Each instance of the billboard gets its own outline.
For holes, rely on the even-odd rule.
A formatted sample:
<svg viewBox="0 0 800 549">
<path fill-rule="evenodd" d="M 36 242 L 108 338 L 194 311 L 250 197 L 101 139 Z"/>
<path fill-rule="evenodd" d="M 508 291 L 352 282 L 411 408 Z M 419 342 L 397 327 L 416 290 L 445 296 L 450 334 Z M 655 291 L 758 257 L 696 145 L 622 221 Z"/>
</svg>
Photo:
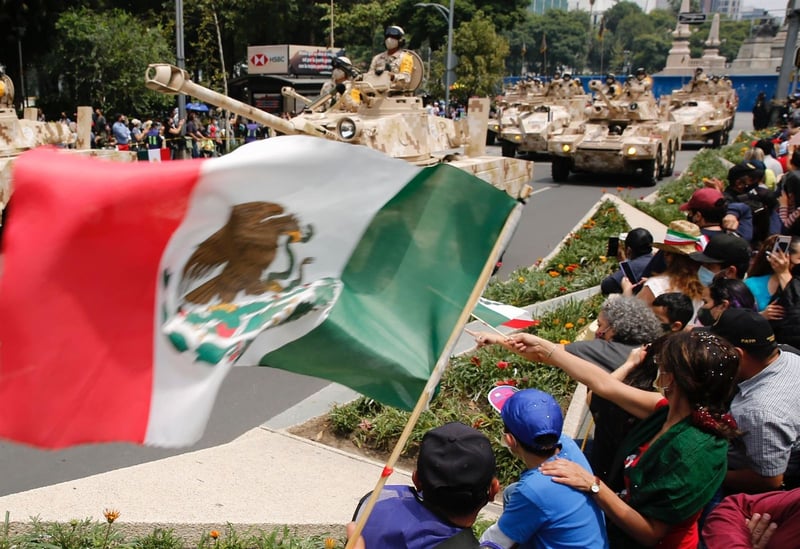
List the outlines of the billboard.
<svg viewBox="0 0 800 549">
<path fill-rule="evenodd" d="M 248 61 L 248 74 L 274 74 L 300 76 L 330 76 L 332 69 L 331 61 L 336 55 L 343 54 L 343 50 L 307 45 L 287 45 L 249 46 L 247 55 Z"/>
</svg>

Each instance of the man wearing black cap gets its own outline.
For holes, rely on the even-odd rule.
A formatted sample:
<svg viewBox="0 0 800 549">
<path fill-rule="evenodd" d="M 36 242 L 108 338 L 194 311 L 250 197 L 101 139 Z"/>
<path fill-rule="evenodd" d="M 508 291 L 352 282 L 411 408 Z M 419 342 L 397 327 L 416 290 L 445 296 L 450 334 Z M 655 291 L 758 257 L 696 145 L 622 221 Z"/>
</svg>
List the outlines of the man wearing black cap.
<svg viewBox="0 0 800 549">
<path fill-rule="evenodd" d="M 641 278 L 645 269 L 652 259 L 652 253 L 653 236 L 646 228 L 634 228 L 625 235 L 624 242 L 624 254 L 618 254 L 618 259 L 623 260 L 627 260 L 634 273 L 637 277 Z M 618 270 L 605 278 L 601 283 L 601 291 L 605 296 L 614 293 L 622 293 L 623 289 L 621 285 L 622 278 L 625 276 L 621 269 Z"/>
<path fill-rule="evenodd" d="M 425 434 L 421 443 L 416 469 L 412 476 L 414 488 L 406 486 L 386 486 L 365 524 L 362 535 L 367 548 L 396 549 L 424 549 L 436 547 L 449 540 L 447 547 L 479 547 L 471 529 L 479 512 L 499 492 L 499 484 L 495 476 L 495 459 L 489 439 L 480 432 L 463 424 L 454 422 L 431 430 Z M 364 497 L 356 510 L 356 520 L 369 494 Z"/>
<path fill-rule="evenodd" d="M 751 256 L 750 247 L 744 239 L 736 235 L 721 233 L 711 237 L 704 251 L 688 254 L 691 259 L 701 264 L 697 274 L 701 283 L 706 287 L 710 286 L 714 278 L 718 275 L 724 278 L 732 278 L 743 279 L 748 269 Z"/>
<path fill-rule="evenodd" d="M 551 394 L 535 389 L 527 389 L 515 393 L 499 406 L 505 430 L 503 441 L 512 454 L 523 461 L 526 469 L 522 474 L 519 481 L 506 488 L 503 496 L 504 510 L 498 522 L 488 528 L 481 537 L 481 542 L 491 542 L 502 548 L 564 547 L 607 548 L 608 543 L 602 511 L 592 497 L 601 489 L 600 482 L 596 477 L 590 493 L 585 493 L 554 482 L 538 469 L 541 464 L 555 458 L 573 461 L 591 472 L 588 462 L 572 439 L 562 435 L 563 418 L 560 407 Z"/>
<path fill-rule="evenodd" d="M 740 356 L 738 391 L 729 407 L 742 435 L 733 441 L 728 457 L 728 469 L 722 488 L 729 493 L 757 493 L 776 489 L 797 487 L 800 479 L 800 374 L 800 356 L 779 350 L 769 322 L 755 311 L 739 308 L 726 309 L 710 329 L 712 333 L 725 338 L 735 347 Z"/>
<path fill-rule="evenodd" d="M 770 218 L 777 205 L 777 199 L 770 190 L 758 185 L 764 176 L 764 170 L 749 162 L 745 162 L 731 167 L 728 172 L 728 185 L 723 192 L 730 206 L 741 204 L 749 208 L 752 216 L 752 236 L 748 237 L 746 223 L 746 211 L 741 205 L 738 220 L 734 215 L 728 214 L 723 220 L 723 228 L 736 231 L 745 238 L 755 247 L 770 234 Z"/>
</svg>

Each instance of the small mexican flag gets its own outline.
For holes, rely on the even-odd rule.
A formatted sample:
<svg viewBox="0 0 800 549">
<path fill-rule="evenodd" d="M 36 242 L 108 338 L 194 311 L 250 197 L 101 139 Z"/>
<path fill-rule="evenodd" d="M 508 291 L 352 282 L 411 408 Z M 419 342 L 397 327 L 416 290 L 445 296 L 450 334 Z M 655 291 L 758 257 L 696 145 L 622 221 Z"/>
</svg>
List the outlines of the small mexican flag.
<svg viewBox="0 0 800 549">
<path fill-rule="evenodd" d="M 514 329 L 523 329 L 536 324 L 536 321 L 532 319 L 531 313 L 521 308 L 483 298 L 480 298 L 477 303 L 474 309 L 473 316 L 480 321 L 483 321 L 495 328 L 502 326 Z"/>
<path fill-rule="evenodd" d="M 232 366 L 268 366 L 339 382 L 386 404 L 410 409 L 417 402 L 450 338 L 474 304 L 476 287 L 497 260 L 496 242 L 519 205 L 512 197 L 466 172 L 444 165 L 424 169 L 364 147 L 301 136 L 286 136 L 255 142 L 218 159 L 157 163 L 113 163 L 39 148 L 19 156 L 13 167 L 14 192 L 3 233 L 0 294 L 0 437 L 51 448 L 91 442 L 126 441 L 162 446 L 189 445 L 201 437 L 222 380 Z"/>
</svg>

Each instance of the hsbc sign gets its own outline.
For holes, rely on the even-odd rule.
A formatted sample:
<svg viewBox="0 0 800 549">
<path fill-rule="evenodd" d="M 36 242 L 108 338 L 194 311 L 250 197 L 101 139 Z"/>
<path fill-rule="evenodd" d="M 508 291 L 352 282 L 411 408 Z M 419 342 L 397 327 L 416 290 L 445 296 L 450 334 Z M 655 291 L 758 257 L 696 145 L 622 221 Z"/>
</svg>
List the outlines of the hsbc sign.
<svg viewBox="0 0 800 549">
<path fill-rule="evenodd" d="M 247 56 L 249 74 L 274 74 L 298 76 L 323 77 L 330 76 L 332 68 L 332 59 L 338 53 L 342 53 L 341 50 L 309 45 L 285 45 L 249 46 Z"/>
<path fill-rule="evenodd" d="M 249 74 L 286 74 L 288 71 L 288 63 L 289 45 L 272 45 L 270 46 L 252 46 L 248 47 L 248 70 Z"/>
</svg>

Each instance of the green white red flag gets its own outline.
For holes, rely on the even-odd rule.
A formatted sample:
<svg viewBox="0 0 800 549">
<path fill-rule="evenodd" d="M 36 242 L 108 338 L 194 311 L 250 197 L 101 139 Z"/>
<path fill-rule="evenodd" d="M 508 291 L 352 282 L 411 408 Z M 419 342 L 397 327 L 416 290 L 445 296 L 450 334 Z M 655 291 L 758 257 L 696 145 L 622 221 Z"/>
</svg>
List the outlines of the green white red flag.
<svg viewBox="0 0 800 549">
<path fill-rule="evenodd" d="M 479 320 L 485 322 L 491 326 L 496 328 L 503 326 L 514 329 L 523 329 L 536 324 L 529 311 L 521 308 L 480 297 L 474 309 L 473 316 Z"/>
<path fill-rule="evenodd" d="M 517 204 L 511 197 L 469 174 L 448 166 L 420 168 L 369 149 L 299 135 L 255 142 L 219 159 L 160 163 L 112 163 L 38 148 L 16 159 L 12 176 L 15 189 L 3 234 L 3 271 L 0 285 L 0 437 L 51 449 L 88 442 L 125 441 L 162 446 L 187 446 L 200 438 L 222 381 L 232 365 L 269 366 L 336 381 L 387 404 L 409 408 L 417 401 L 452 332 L 457 329 L 482 273 L 496 261 L 495 242 Z"/>
</svg>

